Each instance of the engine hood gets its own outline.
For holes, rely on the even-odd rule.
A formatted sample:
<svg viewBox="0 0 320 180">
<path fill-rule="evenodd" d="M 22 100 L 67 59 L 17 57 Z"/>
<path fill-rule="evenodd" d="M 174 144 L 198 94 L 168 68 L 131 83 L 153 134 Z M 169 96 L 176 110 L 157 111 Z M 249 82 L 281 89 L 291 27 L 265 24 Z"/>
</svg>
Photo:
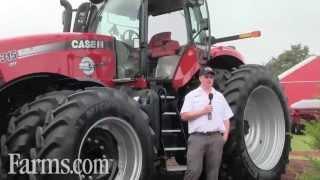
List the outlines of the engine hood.
<svg viewBox="0 0 320 180">
<path fill-rule="evenodd" d="M 115 74 L 115 59 L 113 39 L 112 37 L 90 33 L 60 33 L 58 34 L 47 34 L 4 39 L 0 41 L 0 71 L 3 75 L 3 78 L 6 82 L 12 79 L 35 73 L 55 73 L 79 79 L 89 79 L 97 80 L 104 83 L 111 81 Z"/>
</svg>

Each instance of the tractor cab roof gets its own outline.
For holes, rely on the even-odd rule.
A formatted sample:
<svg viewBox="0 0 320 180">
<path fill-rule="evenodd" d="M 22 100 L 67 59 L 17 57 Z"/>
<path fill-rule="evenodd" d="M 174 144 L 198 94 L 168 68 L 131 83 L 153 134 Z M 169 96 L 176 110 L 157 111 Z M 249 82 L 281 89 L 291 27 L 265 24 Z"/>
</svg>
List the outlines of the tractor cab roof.
<svg viewBox="0 0 320 180">
<path fill-rule="evenodd" d="M 176 11 L 183 9 L 184 3 L 185 0 L 149 0 L 149 15 L 155 16 Z"/>
</svg>

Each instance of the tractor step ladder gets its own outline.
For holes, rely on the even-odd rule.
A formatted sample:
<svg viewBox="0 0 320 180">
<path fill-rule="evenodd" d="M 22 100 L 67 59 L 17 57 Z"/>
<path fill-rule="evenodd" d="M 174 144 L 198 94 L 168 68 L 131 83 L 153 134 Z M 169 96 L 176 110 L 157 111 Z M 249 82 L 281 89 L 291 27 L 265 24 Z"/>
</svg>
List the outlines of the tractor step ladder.
<svg viewBox="0 0 320 180">
<path fill-rule="evenodd" d="M 182 128 L 179 115 L 176 111 L 176 96 L 160 96 L 162 104 L 161 123 L 162 128 L 161 133 L 161 143 L 163 147 L 165 164 L 165 170 L 168 172 L 183 172 L 187 169 L 185 165 L 179 165 L 175 160 L 175 155 L 179 153 L 184 153 L 185 155 L 187 150 L 185 137 L 183 128 Z"/>
</svg>

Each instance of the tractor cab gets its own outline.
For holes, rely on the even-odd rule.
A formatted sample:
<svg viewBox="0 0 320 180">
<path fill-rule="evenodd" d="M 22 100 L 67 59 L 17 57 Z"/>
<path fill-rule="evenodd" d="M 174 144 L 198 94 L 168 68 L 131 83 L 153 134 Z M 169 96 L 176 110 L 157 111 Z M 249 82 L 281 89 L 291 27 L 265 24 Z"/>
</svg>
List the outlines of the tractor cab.
<svg viewBox="0 0 320 180">
<path fill-rule="evenodd" d="M 194 48 L 198 54 L 208 55 L 210 45 L 209 43 L 210 31 L 207 7 L 204 1 L 192 1 L 178 0 L 173 2 L 168 0 L 166 1 L 151 1 L 149 5 L 149 22 L 148 26 L 149 30 L 149 58 L 151 62 L 150 69 L 153 70 L 152 75 L 157 79 L 172 79 L 176 72 L 178 64 L 186 58 L 184 55 L 188 50 Z M 199 55 L 195 61 L 199 61 L 206 56 L 199 57 Z"/>
<path fill-rule="evenodd" d="M 73 30 L 77 32 L 92 32 L 114 37 L 115 41 L 115 51 L 117 59 L 117 79 L 131 78 L 143 75 L 149 79 L 173 79 L 179 63 L 188 56 L 183 56 L 189 48 L 197 49 L 193 52 L 203 56 L 192 56 L 198 58 L 194 61 L 198 61 L 208 56 L 210 47 L 210 31 L 208 10 L 206 2 L 202 0 L 162 0 L 164 1 L 152 0 L 147 1 L 139 0 L 131 0 L 133 1 L 121 0 L 95 1 L 92 0 L 91 3 L 84 3 L 79 6 L 77 13 Z M 63 22 L 68 22 L 66 15 Z M 68 14 L 66 9 L 64 14 Z"/>
</svg>

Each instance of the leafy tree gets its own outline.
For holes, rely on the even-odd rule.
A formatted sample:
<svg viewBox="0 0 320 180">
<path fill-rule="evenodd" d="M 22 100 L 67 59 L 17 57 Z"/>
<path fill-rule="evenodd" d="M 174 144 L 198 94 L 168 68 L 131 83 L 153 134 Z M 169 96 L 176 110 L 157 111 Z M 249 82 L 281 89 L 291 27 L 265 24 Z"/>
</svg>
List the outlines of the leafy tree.
<svg viewBox="0 0 320 180">
<path fill-rule="evenodd" d="M 282 53 L 276 58 L 273 57 L 266 65 L 267 68 L 271 70 L 273 74 L 277 76 L 288 69 L 304 60 L 309 57 L 310 57 L 309 51 L 309 47 L 307 46 L 303 46 L 300 44 L 296 44 L 298 45 L 292 45 L 290 50 L 286 50 L 286 51 Z"/>
</svg>

